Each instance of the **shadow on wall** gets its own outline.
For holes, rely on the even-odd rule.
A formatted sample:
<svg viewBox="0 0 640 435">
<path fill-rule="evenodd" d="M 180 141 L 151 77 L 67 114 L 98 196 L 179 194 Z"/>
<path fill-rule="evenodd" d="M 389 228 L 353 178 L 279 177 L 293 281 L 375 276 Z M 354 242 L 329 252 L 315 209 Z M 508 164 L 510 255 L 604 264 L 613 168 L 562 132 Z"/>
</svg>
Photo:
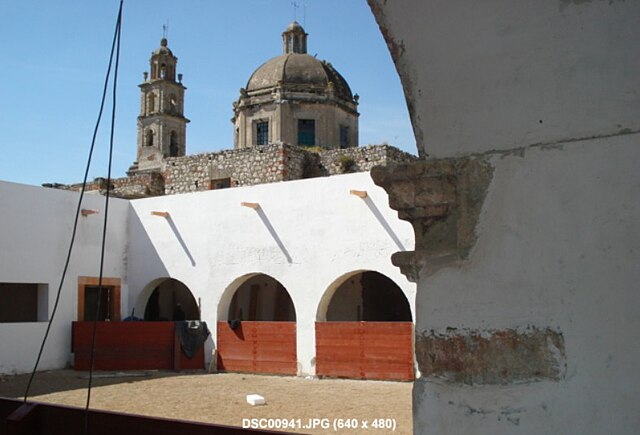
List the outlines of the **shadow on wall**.
<svg viewBox="0 0 640 435">
<path fill-rule="evenodd" d="M 195 267 L 196 263 L 185 242 L 181 235 L 181 234 L 171 216 L 169 215 L 166 219 L 176 238 L 185 253 L 189 259 L 191 263 L 191 265 Z"/>
<path fill-rule="evenodd" d="M 256 212 L 281 251 L 285 257 L 288 263 L 292 263 L 292 259 L 288 251 L 284 245 L 277 232 L 266 215 L 264 211 L 260 205 L 257 205 L 253 207 Z"/>
<path fill-rule="evenodd" d="M 144 271 L 146 276 L 152 278 L 165 277 L 169 277 L 169 273 L 158 254 L 153 244 L 136 211 L 132 209 L 130 214 L 129 227 L 129 238 L 130 242 L 128 252 L 128 270 L 133 270 Z M 140 318 L 144 316 L 146 301 L 153 290 L 145 291 L 150 281 L 136 282 L 131 280 L 131 276 L 128 272 L 129 277 L 128 282 L 129 289 L 128 296 L 129 306 L 132 307 L 130 312 L 122 317 L 133 316 Z M 144 299 L 144 303 L 140 304 L 142 299 Z"/>
<path fill-rule="evenodd" d="M 400 251 L 406 251 L 405 247 L 400 240 L 386 220 L 380 211 L 371 198 L 368 196 L 363 199 L 363 200 L 372 213 L 384 229 Z"/>
</svg>

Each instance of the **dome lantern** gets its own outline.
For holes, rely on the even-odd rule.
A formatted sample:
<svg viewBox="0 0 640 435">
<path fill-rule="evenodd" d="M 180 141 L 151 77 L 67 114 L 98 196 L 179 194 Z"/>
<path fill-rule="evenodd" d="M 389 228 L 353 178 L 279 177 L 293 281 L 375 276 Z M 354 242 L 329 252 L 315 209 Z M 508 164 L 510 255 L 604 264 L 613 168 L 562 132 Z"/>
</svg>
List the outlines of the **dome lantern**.
<svg viewBox="0 0 640 435">
<path fill-rule="evenodd" d="M 283 42 L 283 54 L 292 53 L 307 54 L 307 37 L 308 35 L 300 24 L 295 21 L 293 21 L 282 34 Z"/>
</svg>

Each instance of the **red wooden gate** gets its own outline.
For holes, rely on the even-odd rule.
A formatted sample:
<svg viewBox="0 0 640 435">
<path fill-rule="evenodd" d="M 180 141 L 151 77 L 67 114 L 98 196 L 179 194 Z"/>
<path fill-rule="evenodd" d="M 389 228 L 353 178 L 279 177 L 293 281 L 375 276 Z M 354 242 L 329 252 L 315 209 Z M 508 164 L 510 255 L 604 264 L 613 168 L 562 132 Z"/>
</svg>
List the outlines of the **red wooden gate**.
<svg viewBox="0 0 640 435">
<path fill-rule="evenodd" d="M 365 379 L 410 381 L 414 379 L 413 350 L 413 324 L 409 322 L 316 322 L 316 374 L 320 376 Z"/>
<path fill-rule="evenodd" d="M 232 330 L 227 322 L 218 322 L 217 326 L 218 356 L 218 369 L 224 371 L 296 375 L 297 368 L 296 322 L 241 321 L 238 327 Z"/>
<path fill-rule="evenodd" d="M 158 369 L 162 370 L 199 369 L 204 369 L 204 345 L 200 348 L 194 357 L 190 359 L 181 351 L 179 340 L 175 334 L 175 322 L 97 322 L 95 358 L 94 366 L 95 370 L 139 370 Z M 72 322 L 72 351 L 74 355 L 74 370 L 90 370 L 90 353 L 93 334 L 93 322 Z"/>
</svg>

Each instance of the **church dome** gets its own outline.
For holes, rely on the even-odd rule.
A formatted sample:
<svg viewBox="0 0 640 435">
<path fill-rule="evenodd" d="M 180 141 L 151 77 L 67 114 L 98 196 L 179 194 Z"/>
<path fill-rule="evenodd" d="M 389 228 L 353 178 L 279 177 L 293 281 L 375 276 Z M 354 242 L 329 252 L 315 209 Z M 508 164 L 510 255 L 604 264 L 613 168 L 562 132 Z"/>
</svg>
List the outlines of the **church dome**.
<svg viewBox="0 0 640 435">
<path fill-rule="evenodd" d="M 233 103 L 234 147 L 240 148 L 278 143 L 306 146 L 319 146 L 326 149 L 344 148 L 358 146 L 358 111 L 359 97 L 353 94 L 346 80 L 330 63 L 307 54 L 307 34 L 302 26 L 294 20 L 282 34 L 282 54 L 267 61 L 257 68 L 249 78 L 246 87 L 240 89 L 240 97 Z"/>
<path fill-rule="evenodd" d="M 325 91 L 332 82 L 336 97 L 352 102 L 353 98 L 351 90 L 346 81 L 330 63 L 321 61 L 310 55 L 301 53 L 287 53 L 269 60 L 259 67 L 251 76 L 246 87 L 247 91 L 252 92 L 282 86 L 306 92 L 319 93 Z"/>
</svg>

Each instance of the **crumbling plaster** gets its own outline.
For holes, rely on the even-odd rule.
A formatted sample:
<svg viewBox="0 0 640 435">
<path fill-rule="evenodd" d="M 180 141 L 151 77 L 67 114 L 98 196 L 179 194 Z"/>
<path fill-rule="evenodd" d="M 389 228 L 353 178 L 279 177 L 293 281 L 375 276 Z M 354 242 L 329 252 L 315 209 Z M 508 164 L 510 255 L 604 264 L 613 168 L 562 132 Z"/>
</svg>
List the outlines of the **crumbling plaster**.
<svg viewBox="0 0 640 435">
<path fill-rule="evenodd" d="M 385 0 L 368 0 L 389 48 L 402 81 L 420 156 L 447 157 L 482 151 L 511 149 L 536 144 L 544 144 L 640 131 L 640 117 L 636 116 L 640 104 L 639 79 L 631 72 L 640 70 L 640 58 L 632 42 L 640 40 L 640 3 L 615 1 L 547 1 L 543 2 L 494 0 L 481 2 L 444 0 L 389 2 Z"/>
<path fill-rule="evenodd" d="M 640 59 L 635 41 L 640 40 L 640 5 L 636 2 L 577 1 L 543 2 L 471 2 L 369 0 L 402 80 L 420 154 L 439 159 L 373 171 L 374 180 L 388 191 L 391 204 L 416 230 L 416 253 L 395 254 L 392 259 L 407 275 L 417 278 L 416 319 L 416 356 L 423 375 L 413 386 L 414 433 L 442 434 L 563 434 L 638 433 L 640 421 L 634 404 L 640 402 L 640 383 L 633 367 L 640 356 L 640 321 L 635 311 L 640 305 L 638 255 L 640 248 L 640 206 L 639 202 L 640 120 Z M 464 224 L 475 235 L 468 250 L 455 249 L 457 228 L 450 209 L 464 208 L 459 192 L 460 181 L 443 162 L 459 162 L 478 159 L 492 169 L 477 218 Z M 523 372 L 522 357 L 532 351 L 541 357 Z M 445 244 L 428 237 L 442 226 Z M 418 201 L 430 198 L 430 208 Z"/>
</svg>

